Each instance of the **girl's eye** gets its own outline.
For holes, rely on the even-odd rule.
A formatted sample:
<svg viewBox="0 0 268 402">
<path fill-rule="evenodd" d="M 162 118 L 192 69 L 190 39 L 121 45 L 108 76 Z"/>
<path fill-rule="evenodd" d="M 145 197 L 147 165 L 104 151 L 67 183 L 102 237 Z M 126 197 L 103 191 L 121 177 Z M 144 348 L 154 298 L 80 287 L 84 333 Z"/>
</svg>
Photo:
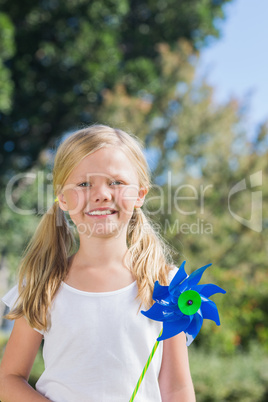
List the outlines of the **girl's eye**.
<svg viewBox="0 0 268 402">
<path fill-rule="evenodd" d="M 124 184 L 122 182 L 118 180 L 115 180 L 109 184 L 114 185 L 119 185 Z"/>
<path fill-rule="evenodd" d="M 92 185 L 88 182 L 83 182 L 78 185 L 80 187 L 89 187 Z"/>
</svg>

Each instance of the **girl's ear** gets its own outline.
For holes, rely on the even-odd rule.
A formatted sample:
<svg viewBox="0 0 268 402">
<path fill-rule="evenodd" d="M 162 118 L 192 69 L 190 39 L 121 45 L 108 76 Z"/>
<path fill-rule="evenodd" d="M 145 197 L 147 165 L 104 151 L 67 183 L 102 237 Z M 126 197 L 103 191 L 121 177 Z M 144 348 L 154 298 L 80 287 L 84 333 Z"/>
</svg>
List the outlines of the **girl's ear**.
<svg viewBox="0 0 268 402">
<path fill-rule="evenodd" d="M 144 188 L 140 188 L 139 192 L 138 197 L 137 199 L 134 207 L 136 208 L 140 208 L 143 204 L 145 199 L 146 194 L 148 193 L 148 189 Z"/>
<path fill-rule="evenodd" d="M 59 207 L 64 211 L 68 211 L 68 207 L 63 193 L 60 193 L 58 196 Z"/>
</svg>

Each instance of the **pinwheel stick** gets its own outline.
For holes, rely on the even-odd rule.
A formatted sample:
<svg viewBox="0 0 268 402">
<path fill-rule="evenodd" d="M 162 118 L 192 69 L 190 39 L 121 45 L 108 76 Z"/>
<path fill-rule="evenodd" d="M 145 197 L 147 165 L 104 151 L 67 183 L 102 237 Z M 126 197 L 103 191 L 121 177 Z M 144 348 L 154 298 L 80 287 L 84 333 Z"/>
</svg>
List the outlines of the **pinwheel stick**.
<svg viewBox="0 0 268 402">
<path fill-rule="evenodd" d="M 150 364 L 155 352 L 158 346 L 159 342 L 160 341 L 156 341 L 151 352 L 145 365 L 137 383 L 129 402 L 133 402 L 136 395 L 143 379 L 146 372 Z M 162 334 L 162 331 L 161 329 L 159 336 L 159 338 Z"/>
<path fill-rule="evenodd" d="M 196 270 L 189 277 L 184 270 L 185 260 L 168 286 L 161 286 L 157 280 L 155 284 L 152 297 L 155 302 L 148 311 L 141 311 L 142 314 L 150 319 L 163 322 L 163 335 L 161 331 L 159 336 L 148 359 L 129 402 L 133 401 L 160 341 L 170 338 L 182 332 L 186 334 L 187 341 L 185 345 L 189 346 L 200 331 L 204 318 L 212 320 L 219 326 L 220 322 L 217 306 L 209 297 L 216 293 L 226 293 L 225 290 L 213 284 L 197 285 L 204 272 L 212 264 L 208 264 Z"/>
</svg>

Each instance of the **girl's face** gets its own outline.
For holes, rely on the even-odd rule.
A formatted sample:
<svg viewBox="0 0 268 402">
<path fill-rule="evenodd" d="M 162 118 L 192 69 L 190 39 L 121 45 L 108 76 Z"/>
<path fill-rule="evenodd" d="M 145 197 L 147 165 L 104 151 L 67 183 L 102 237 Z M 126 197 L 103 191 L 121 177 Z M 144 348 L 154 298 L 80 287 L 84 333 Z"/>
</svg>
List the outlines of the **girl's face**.
<svg viewBox="0 0 268 402">
<path fill-rule="evenodd" d="M 133 213 L 134 207 L 141 207 L 143 203 L 147 190 L 139 187 L 139 183 L 137 173 L 132 163 L 121 149 L 114 147 L 105 147 L 85 157 L 72 172 L 68 178 L 61 193 L 58 197 L 60 206 L 64 211 L 68 211 L 71 218 L 77 228 L 79 235 L 103 237 L 118 235 L 122 233 L 123 230 L 126 235 L 127 226 Z"/>
</svg>

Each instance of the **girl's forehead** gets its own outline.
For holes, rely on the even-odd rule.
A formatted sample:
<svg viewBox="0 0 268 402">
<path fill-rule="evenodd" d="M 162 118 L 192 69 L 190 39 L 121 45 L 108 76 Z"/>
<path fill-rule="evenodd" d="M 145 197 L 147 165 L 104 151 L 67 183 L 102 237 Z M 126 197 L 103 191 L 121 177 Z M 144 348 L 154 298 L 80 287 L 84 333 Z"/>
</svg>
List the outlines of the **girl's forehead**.
<svg viewBox="0 0 268 402">
<path fill-rule="evenodd" d="M 91 175 L 108 176 L 113 177 L 121 174 L 127 177 L 134 178 L 132 177 L 138 178 L 137 170 L 133 161 L 119 148 L 111 146 L 109 147 L 102 148 L 83 158 L 81 162 L 75 167 L 70 176 Z"/>
</svg>

